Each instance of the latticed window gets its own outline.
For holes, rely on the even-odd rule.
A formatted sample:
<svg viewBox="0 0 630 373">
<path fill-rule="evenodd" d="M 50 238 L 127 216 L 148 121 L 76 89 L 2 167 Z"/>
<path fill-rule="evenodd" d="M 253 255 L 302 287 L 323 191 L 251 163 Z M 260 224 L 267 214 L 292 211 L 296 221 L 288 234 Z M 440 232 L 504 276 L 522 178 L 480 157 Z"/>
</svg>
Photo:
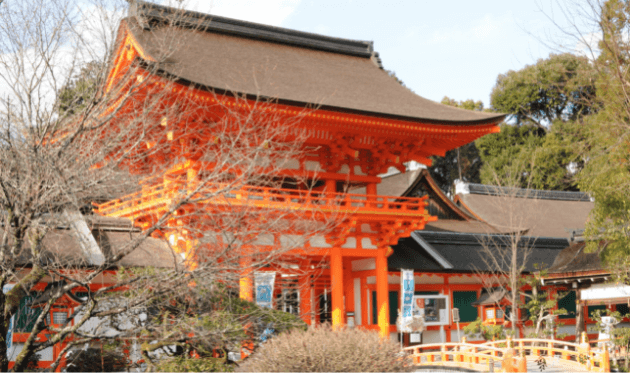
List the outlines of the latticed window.
<svg viewBox="0 0 630 373">
<path fill-rule="evenodd" d="M 52 317 L 53 325 L 62 325 L 66 324 L 68 320 L 68 316 L 67 311 L 62 311 L 54 310 L 56 311 L 49 312 L 46 316 L 46 323 L 47 325 L 51 325 L 50 323 L 51 319 L 51 315 L 52 313 Z"/>
<path fill-rule="evenodd" d="M 37 319 L 41 313 L 41 308 L 36 307 L 32 307 L 32 302 L 36 295 L 30 296 L 23 297 L 20 301 L 19 309 L 16 315 L 16 321 L 15 325 L 14 332 L 21 333 L 26 333 L 30 332 L 33 328 Z"/>
<path fill-rule="evenodd" d="M 66 324 L 67 320 L 67 312 L 63 311 L 61 312 L 53 312 L 53 324 L 61 325 Z"/>
</svg>

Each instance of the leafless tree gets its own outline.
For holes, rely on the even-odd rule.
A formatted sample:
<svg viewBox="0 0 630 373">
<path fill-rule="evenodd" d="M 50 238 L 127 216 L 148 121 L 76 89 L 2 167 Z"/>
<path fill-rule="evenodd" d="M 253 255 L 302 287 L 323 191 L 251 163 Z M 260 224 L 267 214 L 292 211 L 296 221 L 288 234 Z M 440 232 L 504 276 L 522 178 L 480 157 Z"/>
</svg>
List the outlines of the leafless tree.
<svg viewBox="0 0 630 373">
<path fill-rule="evenodd" d="M 128 3 L 115 0 L 26 0 L 0 2 L 0 177 L 0 216 L 1 222 L 0 285 L 10 289 L 0 295 L 0 335 L 5 336 L 28 298 L 38 310 L 12 369 L 23 371 L 33 355 L 61 342 L 66 347 L 53 366 L 72 348 L 95 340 L 140 338 L 146 354 L 155 349 L 147 344 L 156 339 L 162 346 L 179 344 L 193 333 L 208 346 L 245 337 L 241 326 L 253 322 L 261 311 L 238 315 L 232 321 L 212 324 L 211 313 L 203 314 L 205 325 L 185 311 L 186 307 L 208 310 L 213 296 L 226 295 L 243 278 L 267 264 L 296 271 L 300 256 L 282 256 L 304 246 L 310 236 L 332 229 L 337 218 L 319 211 L 317 205 L 335 204 L 311 192 L 315 182 L 287 174 L 288 164 L 305 157 L 304 136 L 297 125 L 308 110 L 289 116 L 268 109 L 274 101 L 210 92 L 206 100 L 194 99 L 194 86 L 183 86 L 156 73 L 179 47 L 177 37 L 162 32 L 158 57 L 152 65 L 131 63 L 116 81 L 109 78 L 119 40 L 118 28 Z M 132 224 L 109 220 L 126 237 L 110 243 L 106 233 L 99 234 L 99 218 L 91 215 L 92 203 L 100 204 L 99 212 L 136 218 L 139 206 L 123 198 L 131 193 L 141 193 L 156 204 L 151 215 Z M 50 321 L 51 309 L 69 296 L 79 303 L 67 321 Z M 8 343 L 0 338 L 0 370 L 9 370 Z M 72 234 L 80 251 L 68 254 L 67 237 Z M 144 259 L 163 260 L 159 268 L 142 264 Z M 294 192 L 269 192 L 288 185 Z M 177 11 L 164 27 L 176 25 Z M 273 209 L 274 205 L 290 204 L 292 209 Z M 152 317 L 149 311 L 158 309 L 162 318 Z M 282 232 L 291 232 L 290 239 L 283 239 Z M 198 168 L 186 167 L 194 161 Z M 45 331 L 47 339 L 38 338 Z"/>
<path fill-rule="evenodd" d="M 512 335 L 517 335 L 517 327 L 522 321 L 519 317 L 519 309 L 522 304 L 521 300 L 523 281 L 523 274 L 526 270 L 536 239 L 528 235 L 528 230 L 532 228 L 527 214 L 541 213 L 537 206 L 536 191 L 528 188 L 518 188 L 521 170 L 526 168 L 515 165 L 513 174 L 508 172 L 502 178 L 495 174 L 495 186 L 487 186 L 496 197 L 493 201 L 495 211 L 500 211 L 505 220 L 495 228 L 504 233 L 498 235 L 492 234 L 481 236 L 480 241 L 482 248 L 481 255 L 485 266 L 484 271 L 477 269 L 485 290 L 492 294 L 500 286 L 508 289 L 504 296 L 497 300 L 497 306 L 501 307 L 500 303 L 503 299 L 507 300 L 512 310 L 507 316 L 504 311 L 505 316 L 511 323 L 511 329 Z"/>
</svg>

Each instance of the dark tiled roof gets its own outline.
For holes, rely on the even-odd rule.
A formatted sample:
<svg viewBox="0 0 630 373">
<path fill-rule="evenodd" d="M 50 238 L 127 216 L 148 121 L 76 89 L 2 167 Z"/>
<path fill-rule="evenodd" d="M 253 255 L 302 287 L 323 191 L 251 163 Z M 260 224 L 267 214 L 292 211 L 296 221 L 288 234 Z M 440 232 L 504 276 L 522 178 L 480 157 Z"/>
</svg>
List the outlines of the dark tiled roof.
<svg viewBox="0 0 630 373">
<path fill-rule="evenodd" d="M 400 239 L 398 245 L 394 246 L 394 252 L 388 259 L 388 265 L 390 269 L 406 268 L 425 271 L 493 271 L 483 259 L 484 253 L 484 244 L 488 246 L 493 250 L 509 247 L 510 238 L 506 235 L 453 233 L 441 232 L 416 231 L 431 247 L 439 256 L 452 265 L 452 268 L 446 268 L 419 243 L 411 237 Z M 560 251 L 568 246 L 568 240 L 559 238 L 546 238 L 522 237 L 520 241 L 520 247 L 532 247 L 532 251 L 527 260 L 526 271 L 531 272 L 536 270 L 535 264 L 540 264 L 544 266 L 551 266 Z"/>
<path fill-rule="evenodd" d="M 147 57 L 159 62 L 157 66 L 164 73 L 189 83 L 216 90 L 277 99 L 288 104 L 300 106 L 320 105 L 325 109 L 418 122 L 463 125 L 492 124 L 502 120 L 505 115 L 476 112 L 444 105 L 422 98 L 401 85 L 378 66 L 372 53 L 370 43 L 326 37 L 191 12 L 182 12 L 184 27 L 165 26 L 167 20 L 176 11 L 172 8 L 142 5 L 123 21 L 123 29 L 127 27 Z"/>
<path fill-rule="evenodd" d="M 518 198 L 524 198 L 550 200 L 569 201 L 575 201 L 590 202 L 591 200 L 590 196 L 586 193 L 581 192 L 561 191 L 542 190 L 519 188 L 503 187 L 483 184 L 469 183 L 468 185 L 468 189 L 471 194 L 476 194 L 496 196 L 512 196 Z"/>
<path fill-rule="evenodd" d="M 471 220 L 472 221 L 463 221 L 451 219 L 440 219 L 436 221 L 426 223 L 424 230 L 429 231 L 447 232 L 456 233 L 478 233 L 482 234 L 505 233 L 510 233 L 508 232 L 501 232 L 491 225 L 484 222 Z"/>
</svg>

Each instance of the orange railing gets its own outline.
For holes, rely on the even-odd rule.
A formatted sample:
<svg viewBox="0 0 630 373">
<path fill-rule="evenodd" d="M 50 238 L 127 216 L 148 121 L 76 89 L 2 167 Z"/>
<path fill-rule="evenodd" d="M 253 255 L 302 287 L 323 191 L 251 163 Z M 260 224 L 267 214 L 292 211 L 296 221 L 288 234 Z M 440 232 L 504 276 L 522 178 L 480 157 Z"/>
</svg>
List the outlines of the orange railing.
<svg viewBox="0 0 630 373">
<path fill-rule="evenodd" d="M 406 348 L 403 350 L 411 355 L 414 366 L 440 366 L 466 368 L 483 371 L 494 371 L 494 367 L 498 372 L 504 353 L 504 349 L 496 347 L 465 343 L 442 343 L 438 344 L 432 344 L 420 345 Z"/>
<path fill-rule="evenodd" d="M 425 204 L 426 196 L 421 198 L 374 196 L 358 194 L 319 192 L 251 186 L 235 187 L 229 184 L 212 184 L 205 187 L 191 197 L 197 203 L 237 206 L 248 206 L 262 208 L 292 210 L 309 210 L 325 212 L 346 213 L 392 214 L 399 216 L 415 216 L 428 214 L 425 210 Z M 98 214 L 118 217 L 134 215 L 139 212 L 162 206 L 171 204 L 186 196 L 190 190 L 184 182 L 172 182 L 148 187 L 139 192 L 95 206 Z"/>
<path fill-rule="evenodd" d="M 422 366 L 446 366 L 484 370 L 489 370 L 490 365 L 496 367 L 501 366 L 507 370 L 505 359 L 513 359 L 521 356 L 531 361 L 543 357 L 548 364 L 554 363 L 562 366 L 568 370 L 576 370 L 600 372 L 610 372 L 610 355 L 606 348 L 595 349 L 591 348 L 588 342 L 579 344 L 557 340 L 541 339 L 511 339 L 487 342 L 480 344 L 468 344 L 464 338 L 462 343 L 449 343 L 421 345 L 403 349 L 410 354 L 415 365 Z M 517 364 L 510 360 L 509 365 L 516 368 Z M 508 349 L 513 349 L 512 353 L 508 355 Z M 512 371 L 522 371 L 517 369 Z"/>
<path fill-rule="evenodd" d="M 606 348 L 596 349 L 592 349 L 589 342 L 578 344 L 559 340 L 547 339 L 521 339 L 513 340 L 509 339 L 507 340 L 486 342 L 484 345 L 491 346 L 499 346 L 508 344 L 518 351 L 520 355 L 530 356 L 536 358 L 542 356 L 546 358 L 553 359 L 569 367 L 578 368 L 582 368 L 589 371 L 602 372 L 610 372 L 609 353 Z"/>
</svg>

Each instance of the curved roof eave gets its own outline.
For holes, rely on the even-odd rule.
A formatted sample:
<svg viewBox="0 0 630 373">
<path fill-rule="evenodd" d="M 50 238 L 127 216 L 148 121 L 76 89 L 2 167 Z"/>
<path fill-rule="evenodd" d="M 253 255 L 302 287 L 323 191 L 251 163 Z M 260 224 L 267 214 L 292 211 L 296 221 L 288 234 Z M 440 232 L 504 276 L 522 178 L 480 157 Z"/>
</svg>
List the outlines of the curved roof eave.
<svg viewBox="0 0 630 373">
<path fill-rule="evenodd" d="M 343 113 L 368 116 L 378 118 L 434 125 L 461 126 L 478 126 L 496 124 L 504 120 L 507 114 L 498 114 L 495 116 L 477 120 L 463 121 L 458 121 L 438 120 L 430 118 L 404 116 L 349 108 L 330 105 L 318 105 L 313 103 L 293 100 L 275 97 L 270 97 L 243 92 L 236 92 L 216 87 L 209 86 L 199 82 L 195 82 L 185 78 L 176 75 L 163 69 L 155 68 L 153 71 L 178 83 L 183 85 L 190 86 L 197 89 L 224 95 L 242 95 L 242 97 L 253 100 L 260 99 L 274 101 L 278 103 L 296 107 L 305 108 L 316 106 L 319 109 Z M 157 63 L 137 57 L 141 62 L 145 66 L 155 65 Z"/>
</svg>

